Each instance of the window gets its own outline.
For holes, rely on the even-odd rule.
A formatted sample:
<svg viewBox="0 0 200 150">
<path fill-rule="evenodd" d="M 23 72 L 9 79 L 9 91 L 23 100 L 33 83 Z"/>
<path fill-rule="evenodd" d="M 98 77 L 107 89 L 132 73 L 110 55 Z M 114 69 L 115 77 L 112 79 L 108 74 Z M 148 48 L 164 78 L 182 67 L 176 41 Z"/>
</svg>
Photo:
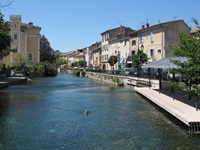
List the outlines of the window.
<svg viewBox="0 0 200 150">
<path fill-rule="evenodd" d="M 161 50 L 159 48 L 158 53 L 159 54 L 161 54 Z"/>
<path fill-rule="evenodd" d="M 134 39 L 132 42 L 132 46 L 135 45 L 136 45 L 136 41 Z"/>
<path fill-rule="evenodd" d="M 96 57 L 96 61 L 95 61 L 97 65 L 98 61 L 98 57 Z"/>
<path fill-rule="evenodd" d="M 14 34 L 14 40 L 17 40 L 17 34 Z"/>
<path fill-rule="evenodd" d="M 126 41 L 123 41 L 123 46 L 126 46 Z"/>
<path fill-rule="evenodd" d="M 154 49 L 150 49 L 150 58 L 153 59 L 154 57 Z"/>
<path fill-rule="evenodd" d="M 103 51 L 106 51 L 108 49 L 108 45 L 103 45 L 102 48 Z"/>
<path fill-rule="evenodd" d="M 29 60 L 32 60 L 32 53 L 29 53 L 28 56 Z"/>
<path fill-rule="evenodd" d="M 132 55 L 135 55 L 135 50 L 132 50 Z"/>
<path fill-rule="evenodd" d="M 13 52 L 16 53 L 17 53 L 17 46 L 13 46 Z"/>
</svg>

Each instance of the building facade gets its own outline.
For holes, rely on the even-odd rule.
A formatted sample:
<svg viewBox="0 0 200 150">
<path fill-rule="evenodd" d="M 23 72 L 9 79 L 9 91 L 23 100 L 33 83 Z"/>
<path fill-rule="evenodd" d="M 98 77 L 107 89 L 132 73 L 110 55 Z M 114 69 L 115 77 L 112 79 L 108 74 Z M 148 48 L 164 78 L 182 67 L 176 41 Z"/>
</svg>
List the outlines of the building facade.
<svg viewBox="0 0 200 150">
<path fill-rule="evenodd" d="M 108 30 L 102 33 L 101 32 L 102 40 L 102 44 L 101 63 L 101 69 L 104 70 L 112 70 L 112 67 L 109 65 L 108 60 L 110 56 L 114 55 L 118 57 L 118 61 L 119 63 L 114 66 L 115 69 L 119 69 L 119 67 L 123 67 L 124 65 L 124 60 L 126 60 L 130 53 L 129 42 L 129 33 L 133 32 L 134 30 L 128 27 L 122 26 L 120 26 L 120 27 Z"/>
<path fill-rule="evenodd" d="M 148 22 L 145 27 L 144 24 L 141 29 L 133 32 L 129 34 L 130 36 L 130 41 L 131 45 L 130 46 L 130 50 L 132 55 L 136 54 L 138 50 L 143 50 L 144 54 L 145 52 L 149 59 L 149 62 L 152 62 L 158 60 L 162 58 L 172 57 L 174 56 L 173 52 L 170 47 L 171 46 L 177 46 L 179 41 L 178 33 L 181 32 L 188 34 L 190 34 L 190 29 L 186 23 L 182 20 L 174 20 L 176 21 L 164 22 L 166 23 L 161 23 L 151 26 L 150 26 Z"/>
<path fill-rule="evenodd" d="M 95 43 L 90 46 L 89 46 L 88 50 L 88 54 L 89 62 L 87 65 L 88 69 L 94 69 L 96 70 L 100 69 L 101 65 L 101 42 L 97 42 Z"/>
<path fill-rule="evenodd" d="M 14 50 L 9 52 L 11 53 L 7 56 L 3 58 L 2 63 L 8 64 L 12 64 L 14 63 L 17 56 L 17 54 L 26 55 L 28 55 L 28 58 L 34 63 L 39 63 L 40 61 L 40 35 L 41 27 L 33 25 L 32 21 L 27 24 L 21 22 L 22 18 L 21 15 L 10 15 L 10 22 L 11 28 L 10 35 L 12 38 L 11 49 Z"/>
</svg>

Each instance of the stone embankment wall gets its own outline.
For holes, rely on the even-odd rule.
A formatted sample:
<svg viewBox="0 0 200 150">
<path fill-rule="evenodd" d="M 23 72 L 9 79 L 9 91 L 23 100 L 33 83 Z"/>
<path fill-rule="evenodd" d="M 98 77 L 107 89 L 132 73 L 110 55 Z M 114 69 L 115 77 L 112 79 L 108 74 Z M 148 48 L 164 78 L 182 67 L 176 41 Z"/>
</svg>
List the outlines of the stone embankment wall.
<svg viewBox="0 0 200 150">
<path fill-rule="evenodd" d="M 133 86 L 137 86 L 138 81 L 142 81 L 148 83 L 149 83 L 149 79 L 147 79 L 139 78 L 139 79 L 136 77 L 122 76 L 118 75 L 106 74 L 102 73 L 90 72 L 87 71 L 86 73 L 86 77 L 102 82 L 114 85 L 122 85 L 126 86 L 129 85 Z M 156 80 L 150 80 L 150 84 L 152 88 L 157 88 L 158 86 L 158 81 Z"/>
<path fill-rule="evenodd" d="M 86 72 L 86 77 L 91 78 L 98 81 L 103 82 L 114 85 L 127 85 L 127 83 L 126 79 L 122 76 L 115 75 L 109 74 L 100 73 L 92 72 Z"/>
</svg>

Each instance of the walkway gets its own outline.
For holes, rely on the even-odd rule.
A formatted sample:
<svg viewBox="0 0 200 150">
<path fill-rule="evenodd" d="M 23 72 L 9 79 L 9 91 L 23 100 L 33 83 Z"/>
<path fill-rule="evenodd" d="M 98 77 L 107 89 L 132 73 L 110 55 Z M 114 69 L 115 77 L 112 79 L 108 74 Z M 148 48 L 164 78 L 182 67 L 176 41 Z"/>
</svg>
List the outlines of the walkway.
<svg viewBox="0 0 200 150">
<path fill-rule="evenodd" d="M 199 133 L 200 131 L 200 110 L 196 111 L 195 104 L 196 103 L 192 100 L 189 100 L 188 98 L 183 95 L 177 94 L 175 95 L 175 99 L 173 99 L 172 95 L 169 90 L 167 91 L 159 92 L 159 90 L 157 89 L 141 88 L 135 87 L 135 90 L 139 93 L 147 98 L 153 102 L 157 105 L 165 110 L 184 123 L 189 127 L 189 131 L 195 133 Z"/>
</svg>

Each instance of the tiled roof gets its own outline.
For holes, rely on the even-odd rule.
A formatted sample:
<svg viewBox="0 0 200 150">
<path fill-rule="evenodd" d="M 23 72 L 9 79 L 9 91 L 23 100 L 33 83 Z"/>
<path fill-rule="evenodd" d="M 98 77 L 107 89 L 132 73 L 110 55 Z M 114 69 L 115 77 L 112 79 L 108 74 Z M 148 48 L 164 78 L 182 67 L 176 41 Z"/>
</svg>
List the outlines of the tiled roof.
<svg viewBox="0 0 200 150">
<path fill-rule="evenodd" d="M 190 31 L 190 33 L 195 33 L 199 31 L 200 31 L 200 26 L 199 26 L 195 28 Z"/>
<path fill-rule="evenodd" d="M 31 26 L 29 24 L 21 22 L 21 26 L 27 27 Z M 32 27 L 37 28 L 41 28 L 41 27 L 33 25 Z"/>
<path fill-rule="evenodd" d="M 136 31 L 130 33 L 129 35 L 132 35 L 138 33 L 138 32 L 147 30 L 152 29 L 158 27 L 162 25 L 164 25 L 176 22 L 181 22 L 186 23 L 182 20 L 172 20 L 174 21 L 170 21 L 157 24 L 150 26 L 150 25 L 147 27 L 142 28 Z M 188 26 L 188 28 L 189 28 L 189 27 Z"/>
</svg>

